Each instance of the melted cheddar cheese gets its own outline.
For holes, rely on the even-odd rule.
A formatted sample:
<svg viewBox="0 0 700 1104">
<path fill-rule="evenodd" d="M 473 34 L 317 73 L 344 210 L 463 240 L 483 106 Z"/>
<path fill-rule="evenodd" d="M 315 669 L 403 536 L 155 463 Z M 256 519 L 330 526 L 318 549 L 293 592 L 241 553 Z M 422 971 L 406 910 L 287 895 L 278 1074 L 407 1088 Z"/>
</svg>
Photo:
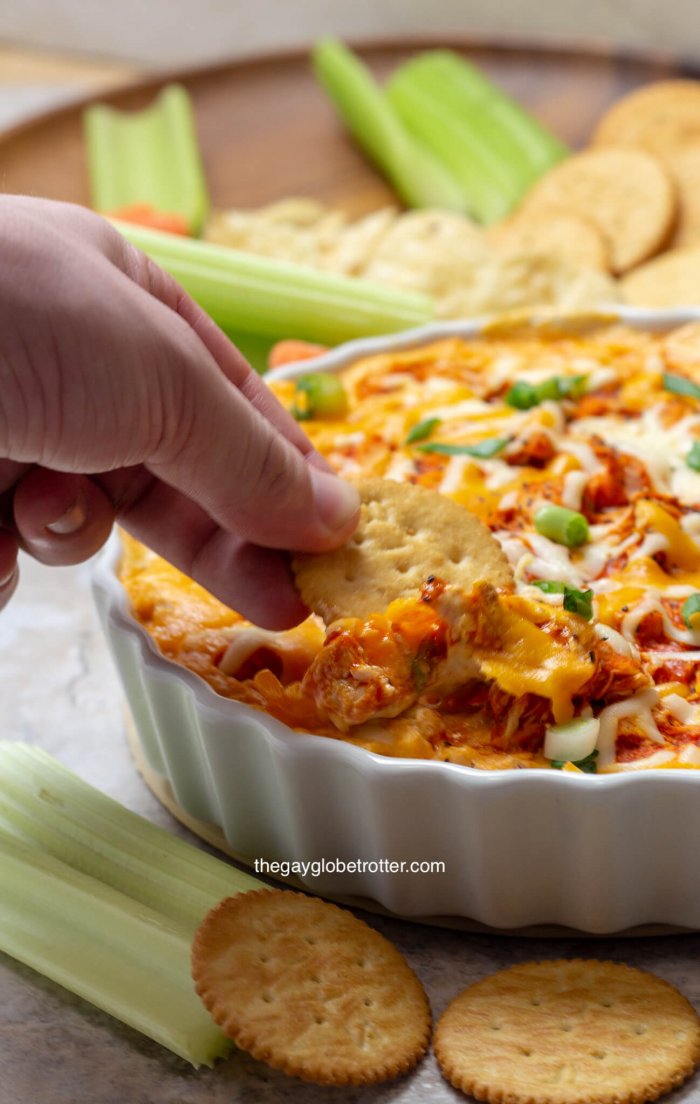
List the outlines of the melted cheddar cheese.
<svg viewBox="0 0 700 1104">
<path fill-rule="evenodd" d="M 700 471 L 688 459 L 700 435 L 700 399 L 668 389 L 666 373 L 700 384 L 700 329 L 693 325 L 666 335 L 637 333 L 621 325 L 603 325 L 577 334 L 529 329 L 496 331 L 474 340 L 448 339 L 404 352 L 365 357 L 341 373 L 350 402 L 342 419 L 312 419 L 303 424 L 314 444 L 343 476 L 371 475 L 426 485 L 468 507 L 490 527 L 513 567 L 517 593 L 498 596 L 498 638 L 479 629 L 479 608 L 464 651 L 437 603 L 378 612 L 374 620 L 323 627 L 315 617 L 287 633 L 271 634 L 254 628 L 157 557 L 127 538 L 121 572 L 135 613 L 166 656 L 194 670 L 219 692 L 270 712 L 293 727 L 341 739 L 386 755 L 435 758 L 491 769 L 549 765 L 542 752 L 545 730 L 574 718 L 592 716 L 599 720 L 598 768 L 608 770 L 700 765 L 700 625 L 683 619 L 683 603 L 700 589 Z M 534 515 L 551 502 L 585 514 L 591 540 L 572 550 L 536 532 Z M 553 380 L 578 382 L 522 410 L 508 399 L 516 381 L 536 387 Z M 591 620 L 565 608 L 562 587 L 545 592 L 533 584 L 546 581 L 593 593 Z M 294 380 L 271 384 L 283 405 L 293 406 Z M 432 419 L 430 436 L 409 444 L 411 429 Z M 482 455 L 454 452 L 454 446 L 482 446 Z M 443 452 L 422 448 L 436 443 L 453 447 Z M 495 439 L 502 445 L 484 456 Z M 450 679 L 443 677 L 451 655 Z"/>
</svg>

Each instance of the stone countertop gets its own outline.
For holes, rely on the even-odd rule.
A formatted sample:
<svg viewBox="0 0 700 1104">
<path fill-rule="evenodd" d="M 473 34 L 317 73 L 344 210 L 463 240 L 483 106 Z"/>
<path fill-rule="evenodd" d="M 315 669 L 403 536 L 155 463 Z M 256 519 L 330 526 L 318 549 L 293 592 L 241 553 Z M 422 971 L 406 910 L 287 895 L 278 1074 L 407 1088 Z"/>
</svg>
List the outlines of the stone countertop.
<svg viewBox="0 0 700 1104">
<path fill-rule="evenodd" d="M 443 1081 L 431 1054 L 410 1076 L 377 1088 L 321 1089 L 296 1081 L 238 1052 L 212 1070 L 193 1071 L 185 1062 L 9 958 L 0 955 L 0 1104 L 261 1104 L 378 1104 L 384 1100 L 404 1104 L 444 1104 L 464 1098 Z M 130 808 L 187 838 L 193 838 L 157 803 L 136 772 L 127 750 L 121 689 L 98 624 L 89 589 L 90 566 L 49 569 L 24 558 L 19 590 L 0 618 L 0 678 L 2 686 L 2 737 L 38 743 L 87 780 Z M 451 931 L 361 914 L 401 949 L 425 985 L 436 1017 L 463 987 L 496 970 L 524 960 L 569 956 L 612 959 L 649 970 L 676 984 L 700 1010 L 700 935 L 620 939 L 532 939 Z M 669 1099 L 700 1102 L 700 1074 Z"/>
</svg>

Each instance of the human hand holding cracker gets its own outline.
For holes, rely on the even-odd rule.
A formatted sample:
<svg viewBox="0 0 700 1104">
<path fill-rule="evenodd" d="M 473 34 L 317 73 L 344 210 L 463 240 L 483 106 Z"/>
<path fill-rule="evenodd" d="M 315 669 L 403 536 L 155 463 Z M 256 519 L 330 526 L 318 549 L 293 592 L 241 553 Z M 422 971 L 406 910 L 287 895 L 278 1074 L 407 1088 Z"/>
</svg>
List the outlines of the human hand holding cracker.
<svg viewBox="0 0 700 1104">
<path fill-rule="evenodd" d="M 8 601 L 16 587 L 19 546 L 49 565 L 84 561 L 105 542 L 115 518 L 129 531 L 250 619 L 272 628 L 288 628 L 306 615 L 279 549 L 326 550 L 348 538 L 357 519 L 357 492 L 339 479 L 221 331 L 166 273 L 125 241 L 107 222 L 85 210 L 64 204 L 7 195 L 0 204 L 4 260 L 1 273 L 0 426 L 0 607 Z"/>
</svg>

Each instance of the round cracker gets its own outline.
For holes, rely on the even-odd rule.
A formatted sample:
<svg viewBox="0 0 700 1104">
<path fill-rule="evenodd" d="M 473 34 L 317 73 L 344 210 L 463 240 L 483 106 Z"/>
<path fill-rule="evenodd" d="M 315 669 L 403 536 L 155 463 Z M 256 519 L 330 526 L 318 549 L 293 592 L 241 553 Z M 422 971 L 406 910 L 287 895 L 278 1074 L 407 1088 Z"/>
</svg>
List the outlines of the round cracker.
<svg viewBox="0 0 700 1104">
<path fill-rule="evenodd" d="M 673 307 L 700 304 L 700 246 L 672 250 L 629 273 L 621 282 L 621 291 L 626 302 L 638 307 Z"/>
<path fill-rule="evenodd" d="M 303 601 L 328 624 L 339 617 L 357 616 L 363 618 L 383 610 L 395 599 L 417 597 L 423 585 L 431 575 L 469 591 L 477 580 L 487 580 L 497 587 L 512 588 L 512 571 L 500 546 L 487 527 L 475 516 L 451 499 L 421 486 L 378 479 L 367 479 L 357 483 L 361 499 L 360 521 L 354 535 L 340 549 L 320 554 L 296 554 L 292 566 Z"/>
<path fill-rule="evenodd" d="M 605 308 L 620 299 L 616 281 L 602 271 L 572 266 L 559 256 L 539 252 L 511 252 L 497 254 L 475 269 L 470 283 L 463 282 L 452 291 L 436 299 L 436 315 L 441 318 L 466 318 L 485 313 L 497 313 L 547 308 L 555 308 L 561 311 L 576 311 Z"/>
<path fill-rule="evenodd" d="M 560 257 L 572 266 L 608 272 L 608 249 L 600 232 L 591 220 L 577 213 L 556 208 L 534 207 L 489 228 L 488 237 L 492 244 L 501 251 L 527 253 L 543 253 Z"/>
<path fill-rule="evenodd" d="M 590 960 L 562 960 L 521 964 L 491 976 L 469 987 L 452 1001 L 436 1026 L 434 1041 L 436 1057 L 445 1076 L 456 1087 L 482 1101 L 517 1104 L 636 1104 L 653 1100 L 686 1081 L 700 1060 L 700 1019 L 690 1003 L 673 986 L 651 974 L 620 964 Z"/>
<path fill-rule="evenodd" d="M 611 272 L 623 273 L 659 250 L 667 240 L 674 226 L 677 210 L 677 198 L 672 180 L 660 161 L 644 150 L 619 148 L 589 149 L 560 163 L 547 173 L 528 194 L 522 211 L 529 212 L 537 209 L 555 207 L 566 209 L 591 220 L 603 236 L 608 246 Z"/>
<path fill-rule="evenodd" d="M 399 1076 L 413 1066 L 427 1050 L 431 1023 L 429 1004 L 423 987 L 398 950 L 384 937 L 345 909 L 293 891 L 259 890 L 226 899 L 209 912 L 195 934 L 192 953 L 192 971 L 197 992 L 218 1025 L 240 1048 L 286 1073 L 321 1084 L 345 1085 L 370 1083 Z"/>
<path fill-rule="evenodd" d="M 592 144 L 603 146 L 638 146 L 660 155 L 692 142 L 700 142 L 700 82 L 691 80 L 672 80 L 654 83 L 639 88 L 617 101 L 601 118 L 592 136 Z"/>
<path fill-rule="evenodd" d="M 675 184 L 679 199 L 679 216 L 671 246 L 678 248 L 700 244 L 700 140 L 693 145 L 668 151 L 663 160 Z"/>
</svg>

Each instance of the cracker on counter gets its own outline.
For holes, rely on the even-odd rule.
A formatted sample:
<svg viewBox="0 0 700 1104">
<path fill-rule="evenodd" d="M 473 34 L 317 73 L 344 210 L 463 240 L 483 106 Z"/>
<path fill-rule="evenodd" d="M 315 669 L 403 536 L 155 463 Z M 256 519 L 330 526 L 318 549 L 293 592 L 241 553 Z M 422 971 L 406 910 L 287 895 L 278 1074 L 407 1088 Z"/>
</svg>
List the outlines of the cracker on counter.
<svg viewBox="0 0 700 1104">
<path fill-rule="evenodd" d="M 683 1083 L 700 1062 L 700 1019 L 691 1004 L 669 983 L 647 972 L 616 963 L 587 960 L 529 962 L 501 971 L 471 986 L 456 997 L 441 1016 L 434 1034 L 434 1050 L 443 1074 L 456 1087 L 484 1102 L 515 1104 L 642 1104 L 655 1099 Z"/>
<path fill-rule="evenodd" d="M 337 550 L 319 554 L 303 553 L 294 556 L 292 566 L 303 601 L 328 624 L 340 617 L 350 616 L 365 617 L 383 610 L 395 599 L 418 597 L 421 587 L 431 575 L 469 591 L 477 581 L 487 580 L 497 587 L 512 589 L 513 581 L 512 570 L 500 546 L 487 527 L 464 507 L 435 491 L 416 485 L 379 479 L 366 479 L 358 482 L 361 500 L 361 512 L 358 527 L 347 543 Z"/>
<path fill-rule="evenodd" d="M 592 221 L 601 233 L 608 245 L 611 271 L 617 274 L 624 273 L 655 253 L 665 244 L 673 230 L 677 213 L 677 196 L 672 180 L 661 162 L 642 149 L 604 147 L 585 150 L 558 164 L 536 183 L 525 199 L 521 214 L 541 208 L 564 208 Z"/>
<path fill-rule="evenodd" d="M 638 307 L 676 307 L 700 304 L 700 246 L 671 250 L 639 267 L 625 276 L 621 283 L 621 290 L 625 302 Z"/>
<path fill-rule="evenodd" d="M 601 118 L 593 134 L 592 143 L 597 146 L 633 146 L 642 147 L 660 156 L 694 142 L 700 142 L 700 81 L 678 79 L 652 83 L 635 90 L 617 101 Z"/>
<path fill-rule="evenodd" d="M 581 214 L 554 207 L 534 207 L 492 226 L 487 232 L 490 243 L 500 250 L 525 253 L 544 253 L 559 257 L 572 266 L 604 272 L 608 272 L 608 249 L 604 239 L 594 222 Z"/>
<path fill-rule="evenodd" d="M 366 1084 L 397 1077 L 415 1065 L 427 1050 L 431 1021 L 429 1005 L 423 987 L 398 950 L 385 938 L 347 910 L 312 897 L 286 890 L 259 890 L 226 899 L 209 912 L 196 932 L 192 953 L 192 969 L 196 991 L 219 1026 L 241 1048 L 270 1065 L 305 1080 L 332 1085 Z"/>
</svg>

